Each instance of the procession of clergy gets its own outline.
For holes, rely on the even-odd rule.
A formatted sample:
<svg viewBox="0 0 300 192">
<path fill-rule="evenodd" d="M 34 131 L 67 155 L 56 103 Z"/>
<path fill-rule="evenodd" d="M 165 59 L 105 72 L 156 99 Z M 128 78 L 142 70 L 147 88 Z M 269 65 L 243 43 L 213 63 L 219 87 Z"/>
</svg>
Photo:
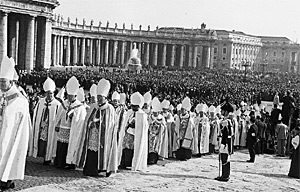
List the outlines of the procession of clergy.
<svg viewBox="0 0 300 192">
<path fill-rule="evenodd" d="M 12 180 L 24 178 L 26 155 L 37 157 L 43 157 L 45 166 L 53 163 L 56 167 L 71 170 L 82 166 L 84 176 L 100 176 L 102 171 L 107 177 L 121 169 L 126 169 L 137 171 L 146 169 L 148 164 L 156 164 L 159 159 L 174 158 L 184 161 L 189 159 L 193 156 L 200 156 L 218 152 L 222 173 L 215 180 L 228 182 L 230 174 L 230 164 L 229 157 L 233 152 L 233 146 L 246 146 L 246 140 L 250 141 L 252 136 L 255 144 L 255 130 L 250 129 L 256 120 L 249 117 L 249 111 L 244 112 L 238 123 L 236 116 L 241 116 L 241 110 L 235 110 L 229 102 L 225 102 L 217 106 L 208 106 L 204 103 L 196 105 L 195 112 L 191 112 L 191 100 L 186 96 L 178 106 L 173 107 L 168 100 L 159 101 L 157 97 L 152 98 L 151 93 L 147 91 L 143 96 L 137 91 L 130 96 L 130 105 L 126 105 L 126 97 L 124 93 L 113 92 L 111 98 L 108 97 L 110 92 L 110 82 L 102 78 L 97 85 L 93 84 L 90 89 L 91 102 L 86 104 L 84 92 L 75 76 L 69 79 L 65 87 L 61 89 L 57 96 L 53 96 L 56 88 L 54 81 L 48 77 L 43 85 L 45 97 L 40 99 L 35 108 L 32 123 L 29 115 L 28 102 L 13 83 L 15 73 L 13 60 L 6 57 L 2 60 L 0 72 L 1 104 L 0 166 L 1 188 L 3 190 L 14 187 Z M 298 151 L 299 136 L 294 142 Z"/>
</svg>

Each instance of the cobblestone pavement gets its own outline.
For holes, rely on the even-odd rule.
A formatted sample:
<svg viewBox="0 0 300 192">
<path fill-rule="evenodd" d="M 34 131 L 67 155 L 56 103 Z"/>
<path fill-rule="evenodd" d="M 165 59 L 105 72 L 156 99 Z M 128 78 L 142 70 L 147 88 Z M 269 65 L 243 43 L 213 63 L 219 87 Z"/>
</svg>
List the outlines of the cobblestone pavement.
<svg viewBox="0 0 300 192">
<path fill-rule="evenodd" d="M 24 180 L 16 180 L 15 182 L 16 186 L 14 190 L 7 190 L 10 191 L 17 191 L 28 188 L 38 186 L 50 184 L 55 183 L 62 183 L 82 178 L 84 177 L 81 170 L 69 170 L 59 169 L 55 167 L 52 165 L 47 166 L 43 165 L 43 159 L 39 158 L 27 157 L 25 173 L 25 177 Z"/>
<path fill-rule="evenodd" d="M 71 170 L 58 169 L 52 165 L 47 166 L 43 165 L 43 159 L 39 158 L 27 157 L 25 173 L 25 177 L 24 180 L 17 180 L 15 181 L 16 187 L 12 190 L 8 190 L 9 192 L 16 191 L 33 187 L 38 186 L 52 184 L 57 184 L 64 183 L 70 181 L 77 180 L 82 178 L 86 178 L 83 174 L 81 169 Z M 159 166 L 160 165 L 164 165 L 168 163 L 174 162 L 176 160 L 165 160 L 163 161 L 158 161 Z"/>
</svg>

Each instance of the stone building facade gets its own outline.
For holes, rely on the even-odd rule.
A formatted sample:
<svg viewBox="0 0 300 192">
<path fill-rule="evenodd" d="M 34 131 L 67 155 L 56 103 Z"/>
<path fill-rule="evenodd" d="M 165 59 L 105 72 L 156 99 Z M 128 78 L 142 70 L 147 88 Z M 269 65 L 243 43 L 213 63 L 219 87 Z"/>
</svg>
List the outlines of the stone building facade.
<svg viewBox="0 0 300 192">
<path fill-rule="evenodd" d="M 261 37 L 250 35 L 237 31 L 215 30 L 206 29 L 206 25 L 202 24 L 200 29 L 192 29 L 165 27 L 151 30 L 149 25 L 147 30 L 142 30 L 142 25 L 137 29 L 133 29 L 133 25 L 129 26 L 105 23 L 90 21 L 74 21 L 53 14 L 53 10 L 60 4 L 57 0 L 0 0 L 0 47 L 0 60 L 4 54 L 14 58 L 19 69 L 31 70 L 35 68 L 48 68 L 52 66 L 81 66 L 86 65 L 117 66 L 121 67 L 125 66 L 129 58 L 134 43 L 136 43 L 142 65 L 146 68 L 231 68 L 243 70 L 247 68 L 257 71 L 282 71 L 300 73 L 299 60 L 300 51 L 299 44 L 292 44 L 287 38 L 275 37 Z"/>
<path fill-rule="evenodd" d="M 300 75 L 300 59 L 299 61 L 300 55 L 300 45 L 292 42 L 287 38 L 285 37 L 276 37 L 260 36 L 261 40 L 263 44 L 260 58 L 262 59 L 260 61 L 262 65 L 260 66 L 259 71 L 268 71 L 275 72 L 282 71 L 280 72 L 299 73 Z"/>
<path fill-rule="evenodd" d="M 39 67 L 44 67 L 49 68 L 51 63 L 51 43 L 52 25 L 53 9 L 60 4 L 56 0 L 1 0 L 0 3 L 0 54 L 0 59 L 2 60 L 3 55 L 8 55 L 9 57 L 13 57 L 19 69 L 33 70 L 34 66 Z"/>
<path fill-rule="evenodd" d="M 215 68 L 230 68 L 242 70 L 246 67 L 252 70 L 257 70 L 259 65 L 260 59 L 260 53 L 262 45 L 261 39 L 257 37 L 250 35 L 244 34 L 246 33 L 236 31 L 216 30 L 217 35 L 219 40 L 215 42 L 214 47 L 214 53 L 213 64 Z"/>
</svg>

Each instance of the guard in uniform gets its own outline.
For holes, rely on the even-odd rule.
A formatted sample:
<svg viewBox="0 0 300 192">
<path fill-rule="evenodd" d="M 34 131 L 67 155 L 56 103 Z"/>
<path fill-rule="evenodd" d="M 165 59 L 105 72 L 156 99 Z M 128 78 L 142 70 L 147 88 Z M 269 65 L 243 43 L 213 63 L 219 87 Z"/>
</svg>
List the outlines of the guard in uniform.
<svg viewBox="0 0 300 192">
<path fill-rule="evenodd" d="M 222 166 L 222 175 L 220 170 L 219 175 L 215 180 L 222 181 L 226 182 L 229 181 L 230 175 L 230 165 L 229 156 L 231 153 L 231 137 L 232 133 L 231 132 L 232 126 L 231 121 L 229 117 L 229 112 L 233 112 L 233 108 L 231 104 L 229 102 L 225 102 L 221 107 L 221 112 L 224 117 L 221 121 L 220 124 L 220 133 L 219 138 L 220 142 L 219 153 L 219 160 L 220 164 L 219 171 Z"/>
</svg>

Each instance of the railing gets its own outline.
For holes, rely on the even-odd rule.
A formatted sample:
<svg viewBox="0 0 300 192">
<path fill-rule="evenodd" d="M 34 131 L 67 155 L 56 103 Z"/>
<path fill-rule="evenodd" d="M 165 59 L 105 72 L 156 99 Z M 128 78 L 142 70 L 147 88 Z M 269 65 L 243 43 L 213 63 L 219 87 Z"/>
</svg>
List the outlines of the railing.
<svg viewBox="0 0 300 192">
<path fill-rule="evenodd" d="M 68 21 L 64 21 L 59 15 L 58 17 L 54 16 L 52 22 L 53 26 L 56 27 L 64 29 L 82 30 L 92 32 L 101 32 L 119 34 L 125 34 L 135 36 L 156 36 L 170 38 L 174 37 L 181 38 L 193 38 L 211 40 L 216 40 L 217 36 L 214 30 L 206 30 L 202 32 L 198 31 L 191 32 L 189 31 L 182 31 L 158 30 L 158 28 L 155 30 L 150 30 L 150 27 L 148 27 L 148 30 L 143 30 L 142 31 L 141 26 L 139 30 L 133 29 L 132 25 L 130 29 L 126 29 L 124 25 L 122 29 L 121 29 L 116 26 L 113 28 L 108 25 L 104 26 L 102 26 L 102 22 L 95 26 L 93 21 L 90 22 L 90 26 L 86 24 L 85 20 L 83 20 L 82 24 L 78 24 L 78 20 L 74 23 L 71 22 L 69 18 L 68 17 Z"/>
</svg>

